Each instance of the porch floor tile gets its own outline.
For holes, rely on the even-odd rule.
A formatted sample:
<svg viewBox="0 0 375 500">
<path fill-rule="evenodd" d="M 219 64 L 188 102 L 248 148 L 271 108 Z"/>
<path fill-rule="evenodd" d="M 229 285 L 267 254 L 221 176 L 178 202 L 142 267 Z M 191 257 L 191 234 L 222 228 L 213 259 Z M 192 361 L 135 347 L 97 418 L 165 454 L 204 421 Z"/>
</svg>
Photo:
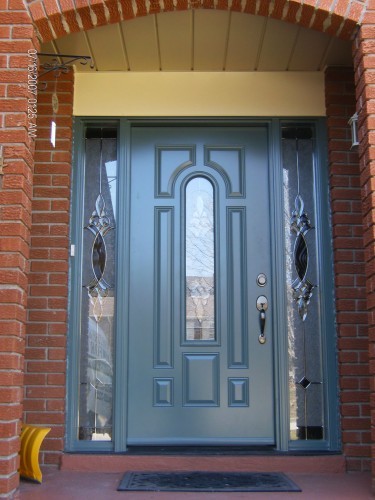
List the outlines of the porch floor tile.
<svg viewBox="0 0 375 500">
<path fill-rule="evenodd" d="M 350 500 L 373 499 L 371 491 L 371 477 L 369 473 L 302 474 L 292 473 L 287 474 L 302 490 L 302 492 L 274 493 L 246 493 L 242 492 L 226 493 L 141 492 L 118 492 L 117 487 L 123 473 L 84 472 L 57 470 L 46 470 L 43 475 L 43 481 L 41 485 L 21 480 L 18 498 L 22 500 L 133 500 L 201 500 L 205 499 L 232 500 L 254 500 L 259 499 L 263 500 L 274 499 L 283 500 L 300 499 L 345 499 Z"/>
</svg>

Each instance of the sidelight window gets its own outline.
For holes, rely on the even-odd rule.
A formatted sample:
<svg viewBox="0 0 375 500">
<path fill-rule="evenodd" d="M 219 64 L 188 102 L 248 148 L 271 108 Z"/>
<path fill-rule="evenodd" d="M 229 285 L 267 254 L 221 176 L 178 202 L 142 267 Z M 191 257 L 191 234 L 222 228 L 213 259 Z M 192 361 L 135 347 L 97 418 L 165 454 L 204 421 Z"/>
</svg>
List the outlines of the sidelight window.
<svg viewBox="0 0 375 500">
<path fill-rule="evenodd" d="M 116 128 L 88 128 L 86 132 L 85 145 L 85 173 L 82 236 L 82 268 L 80 352 L 78 440 L 112 441 L 113 362 L 115 299 L 115 263 L 117 148 Z"/>
<path fill-rule="evenodd" d="M 327 438 L 324 434 L 324 387 L 322 353 L 322 336 L 320 320 L 320 290 L 318 273 L 317 230 L 314 167 L 314 154 L 315 146 L 314 131 L 312 127 L 284 127 L 282 131 L 282 151 L 284 190 L 284 219 L 286 250 L 285 254 L 289 367 L 290 423 L 290 437 L 291 441 L 302 440 L 321 440 Z"/>
</svg>

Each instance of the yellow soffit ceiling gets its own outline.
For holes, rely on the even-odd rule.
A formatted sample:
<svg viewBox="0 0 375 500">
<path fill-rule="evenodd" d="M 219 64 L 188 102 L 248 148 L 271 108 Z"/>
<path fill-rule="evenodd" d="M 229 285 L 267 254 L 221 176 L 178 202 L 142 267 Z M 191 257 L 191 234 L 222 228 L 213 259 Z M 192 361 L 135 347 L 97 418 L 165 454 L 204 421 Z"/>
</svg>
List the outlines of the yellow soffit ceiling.
<svg viewBox="0 0 375 500">
<path fill-rule="evenodd" d="M 318 32 L 274 19 L 227 11 L 201 9 L 179 12 L 170 12 L 151 15 L 72 34 L 44 45 L 41 51 L 65 54 L 75 54 L 92 56 L 94 67 L 77 64 L 76 72 L 125 71 L 143 72 L 164 71 L 216 71 L 221 72 L 262 71 L 322 71 L 327 65 L 348 66 L 352 64 L 350 42 L 343 41 Z"/>
</svg>

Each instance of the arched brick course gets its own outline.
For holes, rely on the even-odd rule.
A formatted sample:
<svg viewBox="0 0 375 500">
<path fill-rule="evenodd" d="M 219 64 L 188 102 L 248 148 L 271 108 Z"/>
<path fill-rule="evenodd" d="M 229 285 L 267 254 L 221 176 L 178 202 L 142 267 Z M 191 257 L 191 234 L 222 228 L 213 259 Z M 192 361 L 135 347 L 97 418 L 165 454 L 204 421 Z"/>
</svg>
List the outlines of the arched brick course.
<svg viewBox="0 0 375 500">
<path fill-rule="evenodd" d="M 82 30 L 88 30 L 97 27 L 155 13 L 173 11 L 182 11 L 192 9 L 210 9 L 227 10 L 263 16 L 289 22 L 345 39 L 353 38 L 357 28 L 365 13 L 366 3 L 354 0 L 277 0 L 271 1 L 265 0 L 142 0 L 75 0 L 36 0 L 28 3 L 30 14 L 39 33 L 40 39 L 45 42 Z"/>
</svg>

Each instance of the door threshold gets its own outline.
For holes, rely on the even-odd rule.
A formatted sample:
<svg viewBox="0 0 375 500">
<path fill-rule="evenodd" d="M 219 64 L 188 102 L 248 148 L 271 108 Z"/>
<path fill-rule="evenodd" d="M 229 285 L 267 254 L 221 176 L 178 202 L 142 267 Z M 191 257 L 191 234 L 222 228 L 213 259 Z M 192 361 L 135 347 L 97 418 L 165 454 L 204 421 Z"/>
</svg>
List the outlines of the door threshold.
<svg viewBox="0 0 375 500">
<path fill-rule="evenodd" d="M 64 454 L 68 456 L 82 455 L 117 456 L 115 457 L 128 456 L 199 456 L 248 456 L 257 455 L 266 457 L 269 456 L 300 457 L 329 456 L 342 456 L 342 451 L 316 450 L 296 450 L 282 451 L 278 450 L 273 446 L 129 446 L 126 451 L 119 452 L 99 450 L 65 451 Z"/>
<path fill-rule="evenodd" d="M 252 446 L 129 446 L 127 449 L 126 454 L 133 455 L 206 455 L 225 455 L 229 456 L 232 455 L 237 456 L 259 454 L 263 455 L 274 454 L 279 454 L 273 445 L 254 445 Z"/>
</svg>

